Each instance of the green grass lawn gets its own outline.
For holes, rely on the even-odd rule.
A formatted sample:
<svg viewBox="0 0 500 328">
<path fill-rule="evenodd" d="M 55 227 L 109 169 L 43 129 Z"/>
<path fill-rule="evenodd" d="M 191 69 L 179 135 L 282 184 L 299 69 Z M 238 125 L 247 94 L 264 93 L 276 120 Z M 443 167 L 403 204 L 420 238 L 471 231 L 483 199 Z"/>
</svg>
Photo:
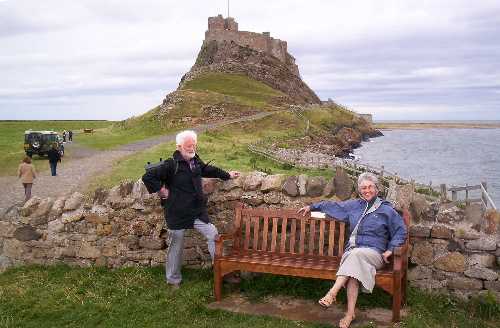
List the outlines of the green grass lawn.
<svg viewBox="0 0 500 328">
<path fill-rule="evenodd" d="M 178 290 L 173 290 L 165 285 L 163 267 L 145 268 L 125 268 L 114 270 L 94 267 L 86 268 L 73 268 L 63 265 L 51 266 L 30 266 L 11 269 L 0 275 L 0 327 L 197 327 L 331 327 L 323 325 L 273 318 L 264 316 L 246 315 L 209 309 L 205 306 L 214 300 L 212 291 L 213 283 L 211 270 L 184 269 L 184 285 Z M 429 295 L 410 288 L 409 303 L 410 314 L 399 327 L 419 328 L 424 327 L 497 327 L 500 309 L 497 303 L 475 301 L 464 303 L 443 296 Z M 315 300 L 321 297 L 331 284 L 327 281 L 267 275 L 241 282 L 240 291 L 255 302 L 268 295 L 283 295 Z M 382 291 L 376 289 L 373 295 L 362 295 L 359 299 L 359 308 L 376 307 L 390 308 L 390 298 Z M 338 300 L 345 304 L 345 295 L 342 291 Z"/>
<path fill-rule="evenodd" d="M 259 120 L 234 124 L 204 133 L 199 135 L 197 152 L 205 162 L 211 161 L 212 164 L 227 170 L 236 170 L 247 172 L 256 170 L 265 171 L 271 174 L 276 174 L 280 173 L 290 175 L 306 174 L 311 175 L 321 175 L 330 178 L 334 173 L 330 170 L 308 170 L 292 168 L 251 153 L 247 148 L 248 144 L 267 138 L 285 138 L 296 133 L 302 126 L 291 113 L 277 113 Z M 169 158 L 175 149 L 175 142 L 169 142 L 131 155 L 116 162 L 110 175 L 96 177 L 90 186 L 89 192 L 99 187 L 111 187 L 124 180 L 138 180 L 144 173 L 144 165 L 148 162 L 156 162 L 161 158 Z"/>
<path fill-rule="evenodd" d="M 81 132 L 83 128 L 89 128 L 98 129 L 108 127 L 113 122 L 105 121 L 0 121 L 0 175 L 15 175 L 18 166 L 25 154 L 23 146 L 24 142 L 24 134 L 25 130 L 52 130 L 61 132 L 65 129 L 75 132 L 73 139 L 76 140 L 80 139 L 80 135 L 76 134 Z M 48 164 L 46 164 L 46 159 L 40 160 L 38 156 L 34 156 L 35 161 L 34 163 L 37 170 L 43 170 L 48 169 Z"/>
</svg>

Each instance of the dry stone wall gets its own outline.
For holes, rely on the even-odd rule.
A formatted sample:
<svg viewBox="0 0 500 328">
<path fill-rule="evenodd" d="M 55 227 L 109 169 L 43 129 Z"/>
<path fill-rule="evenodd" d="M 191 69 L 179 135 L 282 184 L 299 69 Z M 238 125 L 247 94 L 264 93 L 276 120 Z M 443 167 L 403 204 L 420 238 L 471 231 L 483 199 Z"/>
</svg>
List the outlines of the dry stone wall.
<svg viewBox="0 0 500 328">
<path fill-rule="evenodd" d="M 52 264 L 61 262 L 79 266 L 99 265 L 112 268 L 131 266 L 151 266 L 164 265 L 167 234 L 164 222 L 163 212 L 156 195 L 149 195 L 141 181 L 123 183 L 109 190 L 98 189 L 90 198 L 78 193 L 55 199 L 33 197 L 20 208 L 13 207 L 0 214 L 0 272 L 11 266 L 27 264 Z M 477 222 L 469 222 L 465 210 L 448 204 L 429 204 L 405 186 L 391 186 L 388 196 L 397 207 L 409 207 L 413 215 L 413 221 L 410 228 L 410 260 L 409 281 L 412 286 L 465 297 L 489 292 L 500 296 L 500 242 L 498 228 L 488 225 L 488 234 L 477 229 Z M 354 196 L 354 183 L 342 170 L 338 170 L 334 178 L 298 176 L 270 175 L 260 172 L 250 172 L 237 179 L 224 182 L 212 179 L 204 180 L 204 190 L 209 196 L 209 214 L 221 233 L 231 228 L 234 208 L 239 201 L 247 206 L 276 208 L 287 207 L 298 208 L 306 204 L 326 198 L 345 199 Z M 210 259 L 205 242 L 196 232 L 189 230 L 186 235 L 184 255 L 185 265 L 196 267 L 210 266 Z"/>
</svg>

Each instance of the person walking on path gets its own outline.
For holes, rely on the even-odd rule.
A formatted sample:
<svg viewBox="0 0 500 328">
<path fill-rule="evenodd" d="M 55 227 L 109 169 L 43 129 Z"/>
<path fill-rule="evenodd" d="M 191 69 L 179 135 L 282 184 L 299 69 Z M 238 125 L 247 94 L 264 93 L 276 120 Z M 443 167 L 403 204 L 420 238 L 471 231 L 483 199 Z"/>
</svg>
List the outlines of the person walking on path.
<svg viewBox="0 0 500 328">
<path fill-rule="evenodd" d="M 48 155 L 51 172 L 52 177 L 57 175 L 56 171 L 58 162 L 61 162 L 61 156 L 57 148 L 56 144 L 53 144 L 51 149 L 48 151 Z"/>
<path fill-rule="evenodd" d="M 68 137 L 70 142 L 72 142 L 73 133 L 72 130 L 69 130 L 68 133 Z"/>
<path fill-rule="evenodd" d="M 31 197 L 31 193 L 33 182 L 36 177 L 36 172 L 34 167 L 32 163 L 32 159 L 28 156 L 25 156 L 18 168 L 18 176 L 21 180 L 22 185 L 23 184 L 25 192 L 25 201 L 28 201 Z"/>
<path fill-rule="evenodd" d="M 227 172 L 221 169 L 203 162 L 196 152 L 197 136 L 194 131 L 186 130 L 176 135 L 176 150 L 170 159 L 164 161 L 158 166 L 147 170 L 142 179 L 149 193 L 158 193 L 164 204 L 165 216 L 169 234 L 166 267 L 166 281 L 175 288 L 179 287 L 182 280 L 181 270 L 184 235 L 185 229 L 196 229 L 206 238 L 210 255 L 213 261 L 215 249 L 215 238 L 218 233 L 217 229 L 210 221 L 207 211 L 207 199 L 202 190 L 202 177 L 217 178 L 224 180 L 233 179 L 239 177 L 240 173 L 236 171 Z"/>
</svg>

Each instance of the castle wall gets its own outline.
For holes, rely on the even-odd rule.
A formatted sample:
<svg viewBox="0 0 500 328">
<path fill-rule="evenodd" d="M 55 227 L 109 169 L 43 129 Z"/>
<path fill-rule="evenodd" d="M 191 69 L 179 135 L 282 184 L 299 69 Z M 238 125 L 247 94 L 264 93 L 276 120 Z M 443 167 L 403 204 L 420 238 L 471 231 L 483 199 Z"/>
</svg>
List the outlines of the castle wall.
<svg viewBox="0 0 500 328">
<path fill-rule="evenodd" d="M 205 34 L 205 41 L 232 41 L 241 46 L 246 46 L 255 50 L 270 54 L 277 58 L 282 62 L 286 62 L 287 44 L 286 42 L 257 33 L 244 31 L 222 30 L 208 30 Z"/>
</svg>

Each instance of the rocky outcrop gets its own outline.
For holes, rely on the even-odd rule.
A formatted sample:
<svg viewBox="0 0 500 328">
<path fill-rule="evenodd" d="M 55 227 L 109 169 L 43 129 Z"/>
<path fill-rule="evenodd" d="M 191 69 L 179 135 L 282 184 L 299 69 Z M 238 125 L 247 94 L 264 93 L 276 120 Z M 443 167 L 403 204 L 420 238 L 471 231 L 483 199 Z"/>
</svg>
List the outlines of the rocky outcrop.
<svg viewBox="0 0 500 328">
<path fill-rule="evenodd" d="M 277 58 L 264 52 L 257 51 L 247 47 L 240 46 L 234 42 L 226 41 L 217 41 L 213 40 L 204 42 L 194 65 L 189 72 L 182 77 L 179 88 L 182 88 L 183 83 L 195 78 L 201 73 L 208 72 L 216 72 L 245 74 L 251 78 L 264 83 L 275 89 L 280 91 L 287 95 L 290 103 L 305 104 L 320 104 L 321 102 L 317 95 L 303 82 L 299 75 L 295 74 L 296 69 L 290 60 L 290 65 L 281 61 Z"/>
</svg>

